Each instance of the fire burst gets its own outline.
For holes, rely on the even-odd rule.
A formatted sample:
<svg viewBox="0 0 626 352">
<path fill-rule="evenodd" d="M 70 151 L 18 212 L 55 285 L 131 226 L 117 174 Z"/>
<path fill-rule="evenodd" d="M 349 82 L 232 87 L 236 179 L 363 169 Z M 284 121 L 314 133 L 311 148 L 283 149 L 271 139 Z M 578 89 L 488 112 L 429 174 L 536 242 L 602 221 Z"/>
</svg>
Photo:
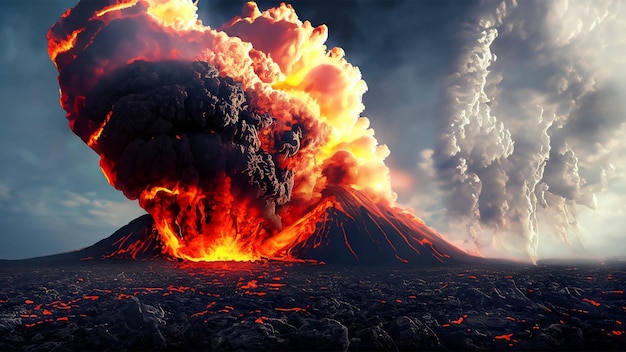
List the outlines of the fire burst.
<svg viewBox="0 0 626 352">
<path fill-rule="evenodd" d="M 83 1 L 63 15 L 48 33 L 49 54 L 60 73 L 61 105 L 67 112 L 70 128 L 101 156 L 101 167 L 109 183 L 140 204 L 152 215 L 165 251 L 170 255 L 192 261 L 237 260 L 255 260 L 263 257 L 291 259 L 291 249 L 307 241 L 309 237 L 293 228 L 315 228 L 316 218 L 306 215 L 324 204 L 323 193 L 338 187 L 360 191 L 379 204 L 393 206 L 395 196 L 390 187 L 389 172 L 383 161 L 390 154 L 386 146 L 379 146 L 367 119 L 359 116 L 363 109 L 361 97 L 367 88 L 358 69 L 347 62 L 341 48 L 326 48 L 327 28 L 300 21 L 292 7 L 286 4 L 261 12 L 253 1 L 245 4 L 241 15 L 214 29 L 204 25 L 197 19 L 196 4 L 186 0 L 110 0 L 106 1 Z"/>
</svg>

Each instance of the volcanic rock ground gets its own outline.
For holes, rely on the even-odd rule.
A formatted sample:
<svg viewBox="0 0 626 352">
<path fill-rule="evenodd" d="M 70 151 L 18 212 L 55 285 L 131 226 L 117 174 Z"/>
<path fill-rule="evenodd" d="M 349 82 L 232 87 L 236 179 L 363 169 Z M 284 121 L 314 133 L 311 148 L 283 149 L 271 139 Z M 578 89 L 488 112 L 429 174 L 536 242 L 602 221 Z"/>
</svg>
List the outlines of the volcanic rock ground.
<svg viewBox="0 0 626 352">
<path fill-rule="evenodd" d="M 89 260 L 65 265 L 44 260 L 0 261 L 0 350 L 46 351 L 88 350 L 369 350 L 623 350 L 626 346 L 626 298 L 623 293 L 626 280 L 626 263 L 597 263 L 581 265 L 551 263 L 534 266 L 497 262 L 419 268 L 403 267 L 344 266 L 307 263 L 266 262 L 248 263 L 186 263 L 173 261 Z"/>
</svg>

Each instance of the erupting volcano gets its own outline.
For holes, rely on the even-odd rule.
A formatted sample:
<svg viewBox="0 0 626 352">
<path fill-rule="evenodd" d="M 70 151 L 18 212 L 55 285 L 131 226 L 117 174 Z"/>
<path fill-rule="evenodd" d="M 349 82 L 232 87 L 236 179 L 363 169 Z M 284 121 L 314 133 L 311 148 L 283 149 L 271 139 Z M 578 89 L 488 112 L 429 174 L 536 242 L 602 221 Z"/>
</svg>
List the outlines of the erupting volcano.
<svg viewBox="0 0 626 352">
<path fill-rule="evenodd" d="M 622 350 L 626 343 L 626 267 L 623 261 L 582 262 L 542 261 L 523 263 L 473 257 L 452 245 L 408 210 L 397 205 L 385 159 L 391 152 L 377 141 L 363 113 L 362 95 L 368 89 L 357 68 L 348 63 L 341 48 L 326 48 L 327 28 L 299 20 L 293 8 L 286 4 L 261 12 L 255 3 L 244 4 L 242 14 L 213 29 L 199 22 L 193 0 L 83 0 L 63 14 L 48 32 L 48 53 L 59 72 L 60 100 L 72 131 L 100 157 L 100 166 L 109 184 L 148 211 L 98 243 L 77 251 L 21 260 L 0 260 L 0 351 L 70 350 L 231 351 L 437 351 Z M 562 110 L 549 94 L 544 100 L 530 99 L 523 104 L 550 103 L 537 124 L 516 109 L 502 123 L 495 112 L 527 106 L 520 103 L 536 78 L 568 64 L 569 43 L 541 52 L 544 34 L 543 3 L 502 0 L 477 4 L 403 2 L 360 2 L 356 0 L 312 4 L 314 11 L 345 22 L 352 43 L 385 48 L 379 89 L 393 88 L 399 103 L 384 103 L 385 113 L 404 103 L 423 106 L 407 99 L 439 86 L 446 93 L 436 116 L 435 150 L 424 150 L 419 188 L 431 192 L 414 205 L 437 222 L 440 211 L 428 205 L 436 198 L 444 199 L 450 215 L 470 221 L 448 234 L 470 232 L 477 247 L 485 237 L 474 230 L 481 226 L 496 228 L 529 254 L 536 253 L 540 205 L 552 214 L 580 199 L 583 182 L 574 153 L 557 147 L 571 140 L 558 137 L 569 125 L 548 113 Z M 412 65 L 423 67 L 411 46 L 425 47 L 429 62 L 444 58 L 433 50 L 438 45 L 463 54 L 444 81 L 436 81 L 444 69 L 418 86 L 406 83 L 417 69 L 407 70 L 389 49 L 400 45 Z M 96 220 L 83 222 L 90 232 L 119 212 L 115 202 L 91 205 L 94 193 L 59 192 L 49 196 L 65 215 L 87 214 Z M 0 211 L 27 206 L 55 233 L 49 211 L 26 193 L 13 193 L 0 173 Z M 533 61 L 545 61 L 533 72 L 523 59 L 511 68 L 515 77 L 491 75 L 504 67 L 490 64 L 524 54 L 523 47 L 533 48 Z M 612 11 L 590 11 L 581 3 L 586 22 L 558 20 L 583 32 L 585 25 L 599 28 Z M 552 80 L 565 90 L 584 72 L 568 68 L 565 82 L 542 77 L 538 84 L 552 90 Z M 13 69 L 27 70 L 35 84 L 9 88 L 22 94 L 20 87 L 41 87 L 39 73 L 23 58 Z M 7 244 L 16 237 L 39 232 L 26 225 L 16 230 L 0 221 Z M 457 29 L 472 40 L 448 41 L 432 32 Z M 33 23 L 52 23 L 56 17 L 36 22 L 14 14 L 20 26 L 3 31 L 11 34 Z M 13 101 L 6 116 L 40 112 Z M 495 90 L 512 88 L 510 99 L 490 100 Z M 587 129 L 595 123 L 586 119 L 587 109 L 577 129 Z M 38 11 L 53 14 L 53 6 L 37 2 Z M 480 23 L 474 29 L 458 13 L 467 14 Z M 36 162 L 17 147 L 28 166 Z M 564 14 L 568 2 L 559 2 L 557 11 Z M 69 227 L 71 235 L 84 231 L 78 226 Z M 360 32 L 366 26 L 385 33 Z M 405 123 L 416 115 L 404 112 Z M 8 40 L 6 50 L 18 53 Z M 21 214 L 11 209 L 4 218 Z"/>
<path fill-rule="evenodd" d="M 263 12 L 252 2 L 246 4 L 241 15 L 214 29 L 203 25 L 197 18 L 196 5 L 189 0 L 110 0 L 106 1 L 84 1 L 65 12 L 48 33 L 49 55 L 58 69 L 61 99 L 71 130 L 101 156 L 100 166 L 109 183 L 130 199 L 136 199 L 154 220 L 137 222 L 133 231 L 138 243 L 120 239 L 114 242 L 119 247 L 109 254 L 141 250 L 153 246 L 169 256 L 192 261 L 279 259 L 283 260 L 304 259 L 369 262 L 397 261 L 414 263 L 441 262 L 467 257 L 428 228 L 419 219 L 396 206 L 385 161 L 390 151 L 377 143 L 367 118 L 359 116 L 363 109 L 361 98 L 367 88 L 358 69 L 347 62 L 341 48 L 326 48 L 327 28 L 300 21 L 292 7 L 284 4 Z"/>
</svg>

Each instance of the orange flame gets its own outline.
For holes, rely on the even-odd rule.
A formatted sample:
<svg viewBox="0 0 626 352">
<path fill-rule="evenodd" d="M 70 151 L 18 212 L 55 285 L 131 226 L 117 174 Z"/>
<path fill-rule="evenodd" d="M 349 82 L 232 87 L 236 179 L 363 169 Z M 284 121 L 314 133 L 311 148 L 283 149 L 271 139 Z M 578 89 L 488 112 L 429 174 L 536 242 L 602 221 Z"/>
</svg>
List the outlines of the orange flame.
<svg viewBox="0 0 626 352">
<path fill-rule="evenodd" d="M 109 121 L 112 115 L 112 111 L 109 111 L 108 115 L 107 113 L 107 118 L 103 121 L 99 128 L 92 134 L 87 143 L 90 147 L 94 148 L 104 129 L 106 125 Z"/>
<path fill-rule="evenodd" d="M 105 15 L 110 12 L 122 10 L 133 6 L 137 4 L 137 0 L 133 0 L 126 2 L 122 2 L 108 6 L 107 6 L 100 10 L 95 13 L 95 17 L 101 17 Z"/>
<path fill-rule="evenodd" d="M 75 45 L 78 35 L 85 29 L 81 28 L 75 30 L 64 40 L 60 42 L 55 45 L 51 45 L 48 50 L 49 56 L 56 65 L 56 59 L 59 54 L 68 51 Z"/>
<path fill-rule="evenodd" d="M 98 36 L 115 23 L 132 23 L 137 32 L 128 32 L 106 51 L 106 55 L 92 58 L 93 65 L 85 75 L 69 75 L 61 83 L 61 104 L 68 113 L 71 128 L 85 140 L 90 147 L 101 154 L 101 168 L 109 183 L 119 188 L 119 171 L 103 152 L 98 140 L 106 133 L 112 110 L 102 122 L 77 123 L 77 119 L 84 113 L 85 95 L 100 79 L 137 60 L 154 62 L 167 60 L 206 61 L 219 68 L 220 74 L 237 80 L 250 95 L 253 108 L 279 117 L 283 126 L 290 126 L 303 115 L 318 123 L 319 135 L 295 156 L 274 161 L 282 167 L 294 171 L 295 177 L 290 203 L 276 210 L 275 217 L 263 213 L 250 195 L 238 196 L 229 178 L 225 174 L 213 188 L 220 191 L 209 194 L 202 187 L 169 182 L 152 184 L 139 195 L 139 204 L 152 215 L 165 249 L 171 255 L 191 261 L 239 260 L 243 261 L 271 257 L 289 258 L 289 247 L 306 239 L 318 219 L 314 216 L 302 217 L 313 208 L 320 216 L 325 208 L 338 205 L 322 202 L 321 191 L 335 184 L 363 191 L 376 202 L 392 205 L 395 199 L 390 183 L 389 170 L 383 162 L 390 152 L 385 145 L 378 145 L 368 119 L 359 115 L 363 111 L 362 96 L 367 89 L 358 69 L 347 62 L 341 48 L 326 49 L 325 42 L 328 36 L 326 26 L 313 27 L 308 21 L 300 22 L 292 6 L 284 5 L 261 12 L 253 1 L 245 4 L 242 14 L 214 30 L 198 21 L 196 4 L 186 0 L 110 0 L 108 7 L 86 2 L 67 12 L 48 33 L 50 58 L 61 72 L 95 44 Z M 261 137 L 264 146 L 273 143 L 270 135 Z M 81 11 L 73 11 L 81 5 Z"/>
</svg>

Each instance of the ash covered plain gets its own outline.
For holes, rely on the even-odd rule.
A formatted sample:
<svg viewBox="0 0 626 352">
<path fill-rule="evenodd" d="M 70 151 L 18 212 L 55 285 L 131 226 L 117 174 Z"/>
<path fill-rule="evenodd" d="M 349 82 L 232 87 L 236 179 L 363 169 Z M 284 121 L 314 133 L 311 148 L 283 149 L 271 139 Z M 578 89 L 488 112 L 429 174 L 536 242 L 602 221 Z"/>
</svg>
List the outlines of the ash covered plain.
<svg viewBox="0 0 626 352">
<path fill-rule="evenodd" d="M 623 291 L 626 278 L 626 264 L 622 262 L 577 264 L 553 262 L 527 265 L 489 260 L 433 266 L 379 266 L 281 262 L 276 261 L 192 263 L 167 260 L 77 260 L 69 255 L 0 262 L 0 350 L 44 351 L 85 350 L 379 350 L 622 350 L 626 344 L 624 332 L 626 301 Z"/>
</svg>

